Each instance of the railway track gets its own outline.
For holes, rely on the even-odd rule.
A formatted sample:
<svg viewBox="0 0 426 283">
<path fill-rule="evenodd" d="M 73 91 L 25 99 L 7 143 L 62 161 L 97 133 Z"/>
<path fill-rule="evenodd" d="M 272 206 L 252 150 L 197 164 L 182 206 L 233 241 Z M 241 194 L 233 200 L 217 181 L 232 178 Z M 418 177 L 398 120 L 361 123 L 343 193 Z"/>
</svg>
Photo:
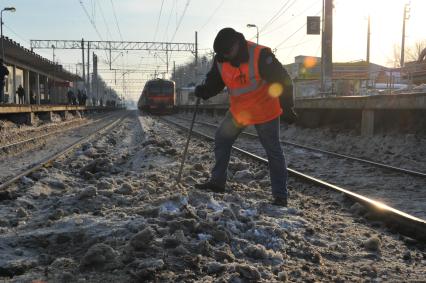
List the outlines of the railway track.
<svg viewBox="0 0 426 283">
<path fill-rule="evenodd" d="M 115 119 L 105 125 L 103 125 L 99 128 L 94 131 L 92 131 L 87 135 L 80 138 L 70 144 L 68 144 L 64 147 L 50 155 L 44 157 L 32 164 L 26 168 L 20 168 L 19 172 L 14 172 L 13 175 L 3 179 L 0 185 L 0 199 L 7 199 L 14 198 L 10 191 L 6 190 L 9 186 L 18 181 L 22 178 L 34 172 L 52 162 L 60 157 L 65 155 L 77 147 L 90 140 L 97 135 L 109 132 L 111 130 L 126 118 L 128 114 L 115 114 Z"/>
<path fill-rule="evenodd" d="M 102 117 L 86 123 L 75 125 L 77 126 L 66 127 L 68 124 L 73 124 L 77 121 L 70 121 L 65 124 L 60 124 L 61 127 L 65 127 L 61 129 L 52 131 L 45 134 L 38 135 L 34 137 L 26 139 L 18 140 L 8 144 L 0 146 L 0 152 L 3 152 L 7 154 L 13 152 L 13 153 L 22 152 L 22 150 L 17 149 L 26 145 L 27 144 L 35 144 L 35 147 L 40 146 L 39 142 L 46 139 L 51 136 L 63 133 L 70 131 L 87 126 L 98 123 L 108 117 L 112 114 L 108 114 L 106 115 L 102 115 Z M 25 149 L 27 150 L 35 148 L 34 147 L 30 148 Z M 47 129 L 41 129 L 44 130 L 49 130 Z"/>
<path fill-rule="evenodd" d="M 366 164 L 376 167 L 382 168 L 402 173 L 413 176 L 426 178 L 426 173 L 394 166 L 378 162 L 357 157 L 324 150 L 317 148 L 305 145 L 298 144 L 293 142 L 286 141 L 280 140 L 281 144 L 285 145 L 289 145 L 294 147 L 303 149 L 319 153 L 341 158 Z M 212 128 L 217 129 L 217 125 L 210 123 L 198 121 L 194 123 L 207 126 Z M 258 138 L 257 135 L 243 130 L 242 135 L 254 138 Z M 179 117 L 176 118 L 188 121 L 190 121 L 190 119 Z"/>
<path fill-rule="evenodd" d="M 285 149 L 286 156 L 289 164 L 296 169 L 308 173 L 332 183 L 338 182 L 341 185 L 350 188 L 350 190 L 389 205 L 400 210 L 420 218 L 426 219 L 426 211 L 425 206 L 426 200 L 422 191 L 426 179 L 421 172 L 417 172 L 410 170 L 401 169 L 383 164 L 364 162 L 359 158 L 343 158 L 338 154 L 330 154 L 318 153 L 318 150 L 309 151 L 294 147 Z M 240 144 L 243 147 L 250 146 L 259 155 L 263 155 L 264 153 L 257 140 L 239 138 L 236 144 Z M 209 127 L 210 131 L 204 127 L 200 130 L 210 135 L 213 131 L 213 127 Z"/>
<path fill-rule="evenodd" d="M 369 211 L 369 217 L 382 221 L 400 233 L 422 241 L 426 241 L 426 224 L 425 220 L 405 212 L 392 207 L 368 197 L 360 189 L 360 192 L 345 188 L 320 179 L 294 169 L 288 168 L 289 174 L 304 182 L 308 182 L 317 186 L 342 194 L 347 198 L 362 205 L 366 209 Z M 247 150 L 234 146 L 234 150 L 250 158 L 262 163 L 267 164 L 267 160 L 259 155 L 258 152 L 253 153 L 252 150 Z M 178 127 L 187 131 L 188 130 L 187 126 L 162 117 L 161 120 Z M 196 129 L 194 131 L 195 135 L 211 141 L 213 138 L 204 132 L 201 132 Z M 412 177 L 415 178 L 422 178 L 420 177 Z"/>
</svg>

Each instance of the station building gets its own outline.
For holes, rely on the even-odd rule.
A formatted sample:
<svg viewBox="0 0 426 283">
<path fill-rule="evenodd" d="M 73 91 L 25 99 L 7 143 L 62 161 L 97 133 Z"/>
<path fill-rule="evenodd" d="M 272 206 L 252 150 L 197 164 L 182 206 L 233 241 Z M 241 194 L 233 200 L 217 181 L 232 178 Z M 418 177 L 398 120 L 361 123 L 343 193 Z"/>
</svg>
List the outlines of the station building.
<svg viewBox="0 0 426 283">
<path fill-rule="evenodd" d="M 82 83 L 83 79 L 77 75 L 65 70 L 62 66 L 47 59 L 22 46 L 18 43 L 4 36 L 3 42 L 4 46 L 4 65 L 9 69 L 9 74 L 5 79 L 5 103 L 18 104 L 17 88 L 21 84 L 25 91 L 25 95 L 24 104 L 68 104 L 67 93 L 69 88 L 73 88 Z"/>
<path fill-rule="evenodd" d="M 347 96 L 377 94 L 373 91 L 384 87 L 392 90 L 402 82 L 401 72 L 400 69 L 389 68 L 376 64 L 363 61 L 356 61 L 352 62 L 337 62 L 333 63 L 333 72 L 332 76 L 333 86 L 333 96 Z M 295 58 L 295 62 L 285 66 L 293 80 L 294 90 L 296 97 L 312 97 L 317 96 L 320 92 L 321 83 L 320 79 L 321 73 L 321 58 L 317 57 L 300 55 Z"/>
</svg>

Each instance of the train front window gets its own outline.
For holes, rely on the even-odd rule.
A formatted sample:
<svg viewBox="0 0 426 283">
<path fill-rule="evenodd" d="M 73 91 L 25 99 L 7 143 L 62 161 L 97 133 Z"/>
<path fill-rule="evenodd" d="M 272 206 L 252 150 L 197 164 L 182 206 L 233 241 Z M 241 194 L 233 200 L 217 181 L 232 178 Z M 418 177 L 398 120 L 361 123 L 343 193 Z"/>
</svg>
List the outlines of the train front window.
<svg viewBox="0 0 426 283">
<path fill-rule="evenodd" d="M 148 89 L 148 92 L 150 96 L 167 96 L 171 94 L 173 94 L 173 85 L 150 85 Z"/>
<path fill-rule="evenodd" d="M 149 93 L 154 94 L 160 94 L 162 93 L 162 89 L 161 86 L 157 85 L 151 85 L 153 86 L 149 86 Z"/>
</svg>

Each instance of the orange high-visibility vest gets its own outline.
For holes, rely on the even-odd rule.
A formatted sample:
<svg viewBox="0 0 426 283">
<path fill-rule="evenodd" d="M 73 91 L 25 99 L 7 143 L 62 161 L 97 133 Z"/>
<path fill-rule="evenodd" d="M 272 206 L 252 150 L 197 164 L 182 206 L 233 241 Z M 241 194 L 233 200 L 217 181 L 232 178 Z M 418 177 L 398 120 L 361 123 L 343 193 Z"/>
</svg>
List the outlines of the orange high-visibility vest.
<svg viewBox="0 0 426 283">
<path fill-rule="evenodd" d="M 282 114 L 282 110 L 280 106 L 279 97 L 274 97 L 269 94 L 270 83 L 268 83 L 260 77 L 258 66 L 260 51 L 264 48 L 269 48 L 264 46 L 258 45 L 252 42 L 247 41 L 247 45 L 249 54 L 249 58 L 248 62 L 243 63 L 238 67 L 234 67 L 228 62 L 218 63 L 218 68 L 223 81 L 227 88 L 230 96 L 230 112 L 238 124 L 245 126 L 263 123 L 270 121 L 278 117 Z"/>
</svg>

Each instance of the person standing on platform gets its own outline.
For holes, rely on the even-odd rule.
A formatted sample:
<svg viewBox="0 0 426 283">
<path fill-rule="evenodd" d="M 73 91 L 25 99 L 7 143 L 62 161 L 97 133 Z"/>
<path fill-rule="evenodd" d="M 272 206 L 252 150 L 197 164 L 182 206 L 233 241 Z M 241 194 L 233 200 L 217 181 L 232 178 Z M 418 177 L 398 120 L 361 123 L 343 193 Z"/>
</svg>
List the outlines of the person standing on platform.
<svg viewBox="0 0 426 283">
<path fill-rule="evenodd" d="M 30 96 L 30 104 L 36 104 L 36 98 L 33 91 L 34 90 L 30 90 L 30 94 L 29 92 Z"/>
<path fill-rule="evenodd" d="M 70 87 L 67 93 L 68 103 L 69 105 L 73 105 L 75 98 L 74 92 L 73 92 L 71 88 Z"/>
<path fill-rule="evenodd" d="M 227 178 L 227 171 L 233 144 L 245 127 L 253 125 L 257 131 L 260 141 L 266 152 L 270 174 L 273 199 L 273 204 L 281 206 L 287 206 L 288 193 L 287 188 L 287 167 L 279 139 L 280 115 L 286 123 L 293 123 L 297 116 L 293 109 L 294 105 L 292 82 L 287 72 L 269 48 L 246 40 L 243 35 L 230 28 L 223 28 L 217 35 L 214 41 L 213 47 L 216 54 L 211 68 L 204 82 L 195 88 L 195 96 L 204 99 L 208 99 L 216 95 L 223 90 L 226 85 L 230 98 L 230 108 L 216 132 L 214 149 L 215 163 L 212 169 L 210 179 L 205 183 L 195 185 L 196 189 L 218 192 L 224 192 Z"/>
<path fill-rule="evenodd" d="M 80 89 L 78 89 L 77 92 L 78 105 L 83 105 L 82 103 L 83 99 L 82 98 L 82 94 Z"/>
<path fill-rule="evenodd" d="M 18 87 L 17 91 L 16 92 L 18 95 L 18 104 L 24 104 L 25 96 L 25 91 L 21 84 Z"/>
<path fill-rule="evenodd" d="M 9 75 L 9 72 L 6 66 L 4 66 L 3 59 L 0 59 L 0 103 L 6 103 L 5 98 L 4 91 L 5 81 L 5 77 Z"/>
</svg>

